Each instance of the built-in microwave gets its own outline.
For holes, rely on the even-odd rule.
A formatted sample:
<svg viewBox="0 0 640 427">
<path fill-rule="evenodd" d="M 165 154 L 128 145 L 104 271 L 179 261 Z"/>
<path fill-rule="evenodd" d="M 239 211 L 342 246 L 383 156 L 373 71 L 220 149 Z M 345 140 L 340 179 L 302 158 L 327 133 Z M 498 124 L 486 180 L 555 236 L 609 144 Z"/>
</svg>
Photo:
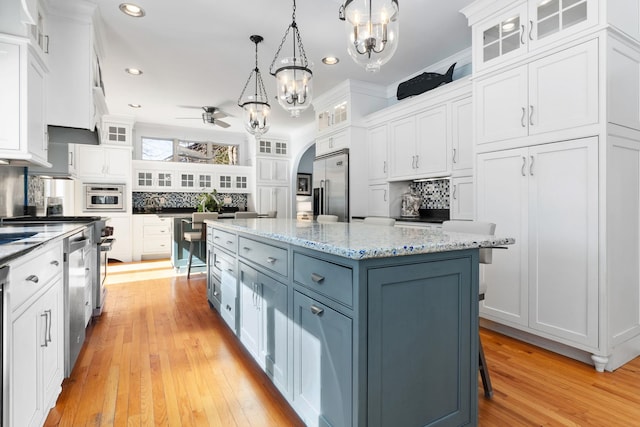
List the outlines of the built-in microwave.
<svg viewBox="0 0 640 427">
<path fill-rule="evenodd" d="M 126 193 L 124 184 L 84 184 L 84 211 L 106 211 L 110 212 L 121 211 L 125 211 L 125 197 Z"/>
</svg>

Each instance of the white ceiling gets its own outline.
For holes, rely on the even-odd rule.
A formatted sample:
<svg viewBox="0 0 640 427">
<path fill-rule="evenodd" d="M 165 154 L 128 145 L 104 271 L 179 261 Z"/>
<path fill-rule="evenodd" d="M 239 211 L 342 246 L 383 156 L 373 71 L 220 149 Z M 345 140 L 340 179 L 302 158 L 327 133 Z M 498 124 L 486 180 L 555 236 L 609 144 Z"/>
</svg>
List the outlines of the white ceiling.
<svg viewBox="0 0 640 427">
<path fill-rule="evenodd" d="M 225 118 L 232 126 L 225 131 L 243 132 L 242 111 L 237 105 L 237 100 L 254 65 L 255 45 L 248 39 L 251 34 L 263 35 L 264 40 L 259 46 L 259 66 L 272 106 L 272 125 L 270 133 L 283 134 L 314 120 L 311 107 L 298 118 L 291 118 L 275 101 L 275 78 L 269 74 L 269 67 L 286 30 L 292 20 L 292 0 L 133 0 L 147 12 L 143 18 L 132 18 L 119 11 L 118 5 L 125 0 L 97 0 L 104 27 L 105 56 L 102 68 L 109 114 L 134 116 L 136 121 L 182 127 L 223 129 L 202 122 L 199 118 L 202 110 L 185 108 L 180 106 L 218 106 L 233 117 Z M 389 86 L 470 46 L 471 34 L 464 17 L 459 11 L 473 0 L 399 0 L 400 32 L 398 49 L 390 61 L 377 73 L 369 73 L 354 63 L 347 54 L 344 22 L 338 19 L 339 0 L 296 0 L 296 20 L 308 59 L 314 64 L 314 94 L 321 94 L 348 78 Z M 328 55 L 339 56 L 339 64 L 331 67 L 322 64 L 321 58 Z M 129 75 L 123 70 L 128 67 L 141 68 L 145 74 L 139 76 Z M 142 109 L 129 108 L 128 103 L 142 104 Z M 176 117 L 195 117 L 184 120 Z"/>
</svg>

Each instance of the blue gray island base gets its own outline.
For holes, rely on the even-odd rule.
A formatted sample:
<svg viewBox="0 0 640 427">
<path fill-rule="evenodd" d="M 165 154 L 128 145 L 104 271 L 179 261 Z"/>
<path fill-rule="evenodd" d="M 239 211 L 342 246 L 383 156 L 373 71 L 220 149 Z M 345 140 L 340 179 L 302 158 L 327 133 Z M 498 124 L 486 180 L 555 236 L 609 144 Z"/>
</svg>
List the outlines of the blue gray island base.
<svg viewBox="0 0 640 427">
<path fill-rule="evenodd" d="M 478 316 L 478 246 L 495 244 L 486 240 L 473 246 L 470 235 L 446 234 L 410 237 L 437 240 L 434 250 L 427 249 L 410 254 L 363 257 L 337 256 L 328 236 L 350 234 L 352 241 L 377 229 L 361 224 L 313 224 L 311 232 L 289 220 L 288 224 L 260 222 L 264 219 L 230 222 L 207 222 L 208 298 L 259 365 L 308 426 L 457 426 L 477 424 Z M 402 231 L 382 231 L 391 240 L 404 237 Z M 441 241 L 450 241 L 457 249 L 445 248 Z M 305 235 L 303 244 L 296 244 L 301 235 Z M 373 253 L 355 250 L 352 254 Z M 508 238 L 499 244 L 511 243 Z"/>
</svg>

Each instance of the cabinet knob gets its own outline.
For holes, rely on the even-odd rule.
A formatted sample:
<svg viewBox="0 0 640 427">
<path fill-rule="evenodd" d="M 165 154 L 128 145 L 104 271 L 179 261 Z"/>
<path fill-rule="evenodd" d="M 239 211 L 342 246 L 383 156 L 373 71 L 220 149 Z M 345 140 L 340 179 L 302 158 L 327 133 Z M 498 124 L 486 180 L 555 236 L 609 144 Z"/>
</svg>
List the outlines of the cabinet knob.
<svg viewBox="0 0 640 427">
<path fill-rule="evenodd" d="M 55 260 L 52 260 L 50 263 L 50 264 L 55 266 L 59 266 L 59 261 Z"/>
</svg>

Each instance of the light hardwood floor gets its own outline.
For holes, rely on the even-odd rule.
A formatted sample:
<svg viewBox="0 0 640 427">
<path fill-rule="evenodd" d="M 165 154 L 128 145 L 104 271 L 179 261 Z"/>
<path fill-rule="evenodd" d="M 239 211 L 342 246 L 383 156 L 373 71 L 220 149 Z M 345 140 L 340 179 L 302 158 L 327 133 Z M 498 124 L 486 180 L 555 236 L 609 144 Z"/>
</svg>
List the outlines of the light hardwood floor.
<svg viewBox="0 0 640 427">
<path fill-rule="evenodd" d="M 189 282 L 185 276 L 173 277 L 173 272 L 166 262 L 146 262 L 112 267 L 105 312 L 90 328 L 89 336 L 70 378 L 64 380 L 62 393 L 46 422 L 46 426 L 136 426 L 159 425 L 195 426 L 295 426 L 303 424 L 266 377 L 256 366 L 224 324 L 219 316 L 210 310 L 206 301 L 206 283 L 204 274 L 194 274 Z M 494 399 L 486 400 L 479 385 L 479 417 L 481 426 L 640 426 L 640 358 L 611 373 L 597 373 L 592 367 L 483 329 L 481 334 L 494 388 Z"/>
</svg>

